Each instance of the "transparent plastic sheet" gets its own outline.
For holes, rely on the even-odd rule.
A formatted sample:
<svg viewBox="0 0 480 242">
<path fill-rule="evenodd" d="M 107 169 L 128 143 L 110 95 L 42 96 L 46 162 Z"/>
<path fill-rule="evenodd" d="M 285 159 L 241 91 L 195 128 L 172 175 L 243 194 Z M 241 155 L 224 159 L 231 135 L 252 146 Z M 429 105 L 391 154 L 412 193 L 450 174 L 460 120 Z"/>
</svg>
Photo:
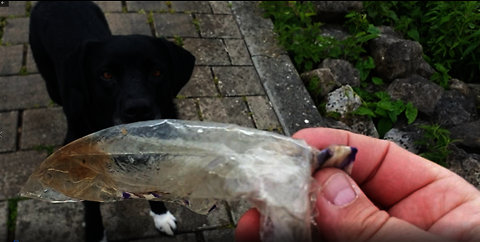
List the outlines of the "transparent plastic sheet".
<svg viewBox="0 0 480 242">
<path fill-rule="evenodd" d="M 269 132 L 227 124 L 177 120 L 155 120 L 121 125 L 102 130 L 79 139 L 63 147 L 51 155 L 34 171 L 21 191 L 22 196 L 56 202 L 72 202 L 84 200 L 109 202 L 132 198 L 152 199 L 179 203 L 198 213 L 207 214 L 217 200 L 232 201 L 242 199 L 247 199 L 258 208 L 261 214 L 261 238 L 265 241 L 310 241 L 311 206 L 310 201 L 313 181 L 311 174 L 318 169 L 324 167 L 339 167 L 350 173 L 357 149 L 344 146 L 332 146 L 321 151 L 307 145 L 304 141 Z"/>
</svg>

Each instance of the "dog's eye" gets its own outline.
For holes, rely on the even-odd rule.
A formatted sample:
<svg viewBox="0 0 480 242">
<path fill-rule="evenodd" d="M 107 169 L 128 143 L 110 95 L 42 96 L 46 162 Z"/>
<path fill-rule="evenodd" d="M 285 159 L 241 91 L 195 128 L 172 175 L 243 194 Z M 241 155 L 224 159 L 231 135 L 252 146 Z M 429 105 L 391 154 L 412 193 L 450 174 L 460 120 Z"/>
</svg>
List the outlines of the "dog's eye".
<svg viewBox="0 0 480 242">
<path fill-rule="evenodd" d="M 152 75 L 155 77 L 160 77 L 162 73 L 158 70 L 154 70 L 156 71 L 153 71 Z"/>
<path fill-rule="evenodd" d="M 110 80 L 114 77 L 113 76 L 111 72 L 106 72 L 108 71 L 104 72 L 103 71 L 102 78 L 105 80 Z"/>
</svg>

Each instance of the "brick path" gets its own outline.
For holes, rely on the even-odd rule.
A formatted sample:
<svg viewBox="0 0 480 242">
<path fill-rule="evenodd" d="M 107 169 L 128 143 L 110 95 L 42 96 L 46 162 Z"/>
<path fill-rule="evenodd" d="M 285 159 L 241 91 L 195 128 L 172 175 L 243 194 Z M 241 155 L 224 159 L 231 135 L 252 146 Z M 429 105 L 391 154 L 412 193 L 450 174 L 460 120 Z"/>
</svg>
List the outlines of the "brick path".
<svg viewBox="0 0 480 242">
<path fill-rule="evenodd" d="M 301 128 L 320 124 L 321 119 L 285 52 L 275 44 L 271 20 L 264 19 L 254 2 L 97 2 L 105 13 L 113 34 L 142 34 L 182 41 L 184 48 L 195 54 L 197 61 L 192 78 L 175 100 L 182 119 L 214 121 L 238 124 L 244 126 L 284 133 L 289 135 Z M 49 152 L 62 144 L 66 129 L 65 118 L 60 107 L 56 106 L 47 95 L 44 83 L 35 66 L 28 43 L 28 33 L 30 2 L 10 2 L 9 8 L 0 8 L 0 213 L 0 241 L 80 241 L 83 237 L 83 204 L 51 204 L 35 200 L 17 200 L 17 193 L 30 174 Z M 148 214 L 148 203 L 143 200 L 129 200 L 121 202 L 105 204 L 101 207 L 109 241 L 232 241 L 235 223 L 248 206 L 245 202 L 222 203 L 208 216 L 197 215 L 182 207 L 173 205 L 169 206 L 178 221 L 178 235 L 174 237 L 163 237 L 156 231 Z M 14 212 L 18 214 L 15 221 L 7 222 Z"/>
</svg>

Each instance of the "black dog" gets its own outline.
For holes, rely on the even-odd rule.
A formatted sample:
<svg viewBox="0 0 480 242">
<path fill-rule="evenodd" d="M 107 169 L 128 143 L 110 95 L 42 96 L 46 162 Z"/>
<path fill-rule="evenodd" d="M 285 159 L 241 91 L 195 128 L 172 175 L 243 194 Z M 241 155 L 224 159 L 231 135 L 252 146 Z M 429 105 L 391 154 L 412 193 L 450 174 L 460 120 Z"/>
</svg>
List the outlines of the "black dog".
<svg viewBox="0 0 480 242">
<path fill-rule="evenodd" d="M 67 119 L 68 129 L 65 144 L 88 134 L 117 124 L 161 118 L 177 118 L 173 99 L 190 78 L 193 70 L 195 59 L 189 52 L 164 39 L 138 35 L 122 36 L 112 36 L 103 12 L 94 4 L 89 2 L 39 2 L 32 10 L 30 24 L 30 45 L 39 71 L 46 82 L 48 92 L 52 100 L 62 106 Z M 85 202 L 86 241 L 97 241 L 104 237 L 104 233 L 99 206 L 97 202 Z M 156 228 L 170 235 L 175 228 L 175 219 L 161 202 L 151 202 L 151 214 L 154 219 Z"/>
</svg>

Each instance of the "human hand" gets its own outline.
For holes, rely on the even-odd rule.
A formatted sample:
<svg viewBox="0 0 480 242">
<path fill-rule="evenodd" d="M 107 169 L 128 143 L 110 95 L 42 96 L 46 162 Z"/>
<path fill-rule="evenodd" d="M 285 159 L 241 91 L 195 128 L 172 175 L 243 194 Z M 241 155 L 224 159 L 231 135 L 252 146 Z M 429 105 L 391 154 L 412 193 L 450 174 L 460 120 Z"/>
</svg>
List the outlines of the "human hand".
<svg viewBox="0 0 480 242">
<path fill-rule="evenodd" d="M 311 128 L 298 131 L 293 137 L 299 139 L 303 139 L 311 146 L 322 149 L 332 144 L 346 145 L 359 148 L 351 177 L 341 170 L 333 168 L 320 169 L 314 176 L 322 189 L 317 193 L 316 209 L 318 214 L 315 218 L 319 232 L 326 240 L 343 241 L 402 241 L 406 240 L 429 241 L 459 240 L 464 241 L 480 241 L 480 191 L 453 172 L 401 148 L 392 142 L 373 138 L 341 130 L 322 128 Z M 251 208 L 239 221 L 235 235 L 237 241 L 259 241 L 259 212 Z"/>
</svg>

